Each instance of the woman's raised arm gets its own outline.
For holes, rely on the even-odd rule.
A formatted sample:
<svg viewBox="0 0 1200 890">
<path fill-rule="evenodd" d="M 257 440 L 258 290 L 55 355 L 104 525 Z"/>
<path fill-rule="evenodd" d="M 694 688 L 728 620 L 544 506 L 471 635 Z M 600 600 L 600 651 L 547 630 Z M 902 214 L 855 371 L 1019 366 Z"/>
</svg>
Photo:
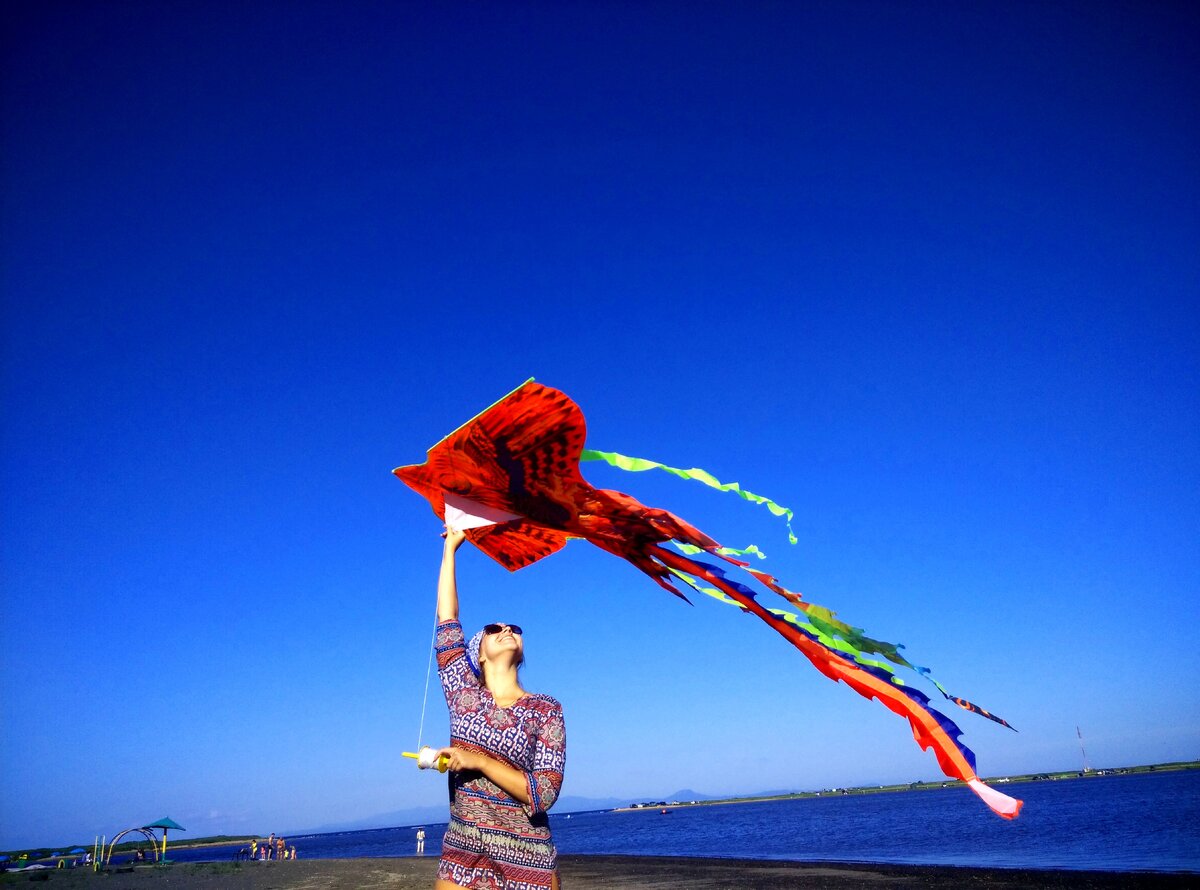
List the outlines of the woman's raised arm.
<svg viewBox="0 0 1200 890">
<path fill-rule="evenodd" d="M 458 619 L 459 611 L 455 566 L 456 552 L 465 539 L 465 533 L 448 527 L 443 536 L 445 541 L 438 582 L 438 623 Z"/>
</svg>

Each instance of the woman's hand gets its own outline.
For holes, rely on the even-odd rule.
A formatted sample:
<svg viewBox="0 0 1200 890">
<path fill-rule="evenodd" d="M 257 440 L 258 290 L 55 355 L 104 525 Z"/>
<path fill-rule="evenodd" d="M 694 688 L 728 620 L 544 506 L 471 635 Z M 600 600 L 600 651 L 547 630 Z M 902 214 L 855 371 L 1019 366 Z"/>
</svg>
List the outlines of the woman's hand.
<svg viewBox="0 0 1200 890">
<path fill-rule="evenodd" d="M 488 758 L 480 753 L 457 747 L 448 747 L 438 750 L 438 757 L 446 757 L 448 762 L 448 769 L 452 771 L 483 771 Z"/>
<path fill-rule="evenodd" d="M 465 532 L 446 526 L 441 536 L 445 539 L 445 550 L 449 552 L 456 552 L 466 539 Z"/>
</svg>

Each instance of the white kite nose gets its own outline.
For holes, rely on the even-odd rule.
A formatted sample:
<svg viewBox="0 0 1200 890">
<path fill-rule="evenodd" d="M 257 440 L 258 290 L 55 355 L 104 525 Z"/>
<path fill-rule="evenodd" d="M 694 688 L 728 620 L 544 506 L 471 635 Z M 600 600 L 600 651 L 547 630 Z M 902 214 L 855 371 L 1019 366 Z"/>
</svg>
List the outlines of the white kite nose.
<svg viewBox="0 0 1200 890">
<path fill-rule="evenodd" d="M 444 518 L 447 526 L 458 531 L 464 531 L 521 519 L 525 517 L 482 504 L 449 492 L 443 492 Z"/>
</svg>

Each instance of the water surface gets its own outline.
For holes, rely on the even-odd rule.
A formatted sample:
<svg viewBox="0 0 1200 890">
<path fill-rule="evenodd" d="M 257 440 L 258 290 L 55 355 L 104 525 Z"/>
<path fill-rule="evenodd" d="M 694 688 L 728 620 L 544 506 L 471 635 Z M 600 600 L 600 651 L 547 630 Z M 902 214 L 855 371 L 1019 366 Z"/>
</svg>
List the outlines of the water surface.
<svg viewBox="0 0 1200 890">
<path fill-rule="evenodd" d="M 560 853 L 654 855 L 995 867 L 1200 872 L 1200 769 L 1005 785 L 1005 790 L 1026 802 L 1021 818 L 1008 822 L 993 815 L 965 788 L 812 798 L 796 800 L 678 808 L 663 816 L 657 810 L 551 815 L 552 830 Z M 288 837 L 303 857 L 334 858 L 414 855 L 415 825 L 395 828 Z M 171 858 L 181 861 L 232 858 L 236 847 L 170 851 Z M 427 825 L 426 855 L 438 856 L 445 824 Z"/>
</svg>

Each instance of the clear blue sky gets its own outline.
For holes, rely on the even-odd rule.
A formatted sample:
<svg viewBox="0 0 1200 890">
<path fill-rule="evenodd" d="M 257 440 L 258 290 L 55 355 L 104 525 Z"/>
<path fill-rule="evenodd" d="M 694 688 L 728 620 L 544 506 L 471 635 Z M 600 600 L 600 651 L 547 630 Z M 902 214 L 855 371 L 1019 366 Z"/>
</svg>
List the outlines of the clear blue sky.
<svg viewBox="0 0 1200 890">
<path fill-rule="evenodd" d="M 778 577 L 882 639 L 901 641 L 952 690 L 1008 717 L 1020 735 L 953 709 L 984 775 L 1078 766 L 1077 723 L 1095 766 L 1200 757 L 1196 593 L 1200 579 L 1199 253 L 1197 14 L 1180 4 L 530 4 L 37 3 L 7 9 L 3 41 L 3 519 L 0 537 L 0 845 L 78 843 L 168 814 L 196 834 L 302 828 L 444 801 L 444 784 L 398 757 L 417 740 L 441 529 L 426 505 L 388 473 L 530 375 L 571 394 L 589 417 L 589 445 L 710 470 L 795 508 L 798 546 L 765 511 L 685 482 L 589 466 L 588 479 L 676 511 L 727 544 L 760 543 Z M 719 603 L 680 604 L 618 560 L 581 543 L 512 577 L 477 552 L 465 553 L 460 577 L 465 621 L 516 620 L 527 628 L 527 685 L 564 701 L 570 737 L 566 794 L 604 797 L 811 787 L 938 777 L 900 719 L 823 678 L 769 629 Z M 425 741 L 445 738 L 445 715 L 433 690 Z M 964 791 L 964 815 L 995 818 Z"/>
</svg>

